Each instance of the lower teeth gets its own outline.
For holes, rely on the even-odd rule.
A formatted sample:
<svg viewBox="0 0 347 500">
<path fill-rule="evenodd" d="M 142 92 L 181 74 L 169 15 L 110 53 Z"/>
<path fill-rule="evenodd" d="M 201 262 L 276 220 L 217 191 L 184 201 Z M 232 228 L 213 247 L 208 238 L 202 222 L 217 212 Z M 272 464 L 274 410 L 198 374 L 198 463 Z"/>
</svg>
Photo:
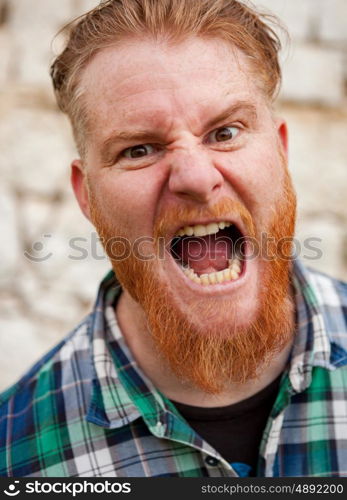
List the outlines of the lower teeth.
<svg viewBox="0 0 347 500">
<path fill-rule="evenodd" d="M 190 268 L 186 268 L 182 267 L 184 274 L 190 279 L 196 283 L 204 285 L 217 284 L 235 280 L 240 276 L 241 272 L 241 261 L 237 258 L 233 258 L 235 259 L 229 260 L 229 264 L 228 268 L 220 271 L 207 274 L 203 274 L 199 276 Z"/>
</svg>

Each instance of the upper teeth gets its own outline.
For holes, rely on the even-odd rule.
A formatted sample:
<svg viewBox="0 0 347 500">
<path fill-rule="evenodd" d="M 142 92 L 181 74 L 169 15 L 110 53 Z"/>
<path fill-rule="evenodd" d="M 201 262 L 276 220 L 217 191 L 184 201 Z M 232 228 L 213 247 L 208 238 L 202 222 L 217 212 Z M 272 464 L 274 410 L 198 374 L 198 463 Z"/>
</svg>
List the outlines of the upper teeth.
<svg viewBox="0 0 347 500">
<path fill-rule="evenodd" d="M 222 221 L 223 222 L 218 222 L 212 223 L 205 225 L 200 225 L 200 224 L 192 226 L 186 226 L 178 231 L 175 236 L 193 236 L 200 237 L 212 234 L 216 234 L 220 230 L 225 228 L 231 226 L 231 223 Z"/>
</svg>

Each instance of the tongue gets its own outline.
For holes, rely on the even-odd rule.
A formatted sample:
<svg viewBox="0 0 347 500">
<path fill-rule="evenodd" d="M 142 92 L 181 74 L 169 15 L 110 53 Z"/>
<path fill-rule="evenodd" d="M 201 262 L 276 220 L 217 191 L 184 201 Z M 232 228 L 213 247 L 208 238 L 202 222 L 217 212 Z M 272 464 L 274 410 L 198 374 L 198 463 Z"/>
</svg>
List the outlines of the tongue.
<svg viewBox="0 0 347 500">
<path fill-rule="evenodd" d="M 202 237 L 185 237 L 180 239 L 175 247 L 175 253 L 180 259 L 182 263 L 189 266 L 196 273 L 200 275 L 206 273 L 217 272 L 228 267 L 228 259 L 230 259 L 232 255 L 232 243 L 230 237 L 221 234 L 222 230 L 216 235 L 210 235 Z"/>
</svg>

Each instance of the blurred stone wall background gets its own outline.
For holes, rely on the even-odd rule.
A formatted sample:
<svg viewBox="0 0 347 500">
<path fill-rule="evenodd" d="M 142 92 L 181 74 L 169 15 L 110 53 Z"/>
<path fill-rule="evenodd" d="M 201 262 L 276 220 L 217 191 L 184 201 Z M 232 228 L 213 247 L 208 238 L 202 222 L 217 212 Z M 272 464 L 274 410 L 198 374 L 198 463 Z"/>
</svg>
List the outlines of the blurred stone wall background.
<svg viewBox="0 0 347 500">
<path fill-rule="evenodd" d="M 56 108 L 48 72 L 53 53 L 51 43 L 54 35 L 64 23 L 97 4 L 98 0 L 0 0 L 0 225 L 1 231 L 0 264 L 0 390 L 14 382 L 29 366 L 68 332 L 90 309 L 100 280 L 109 267 L 100 246 L 93 228 L 81 215 L 69 185 L 69 163 L 76 155 L 68 122 Z M 290 165 L 299 198 L 298 236 L 301 242 L 310 237 L 322 238 L 320 242 L 312 243 L 322 251 L 321 259 L 311 260 L 316 252 L 303 249 L 302 255 L 307 263 L 342 279 L 347 279 L 347 167 L 347 0 L 255 0 L 255 4 L 270 9 L 280 17 L 288 27 L 292 39 L 291 46 L 283 52 L 284 80 L 278 108 L 288 121 L 290 134 Z"/>
</svg>

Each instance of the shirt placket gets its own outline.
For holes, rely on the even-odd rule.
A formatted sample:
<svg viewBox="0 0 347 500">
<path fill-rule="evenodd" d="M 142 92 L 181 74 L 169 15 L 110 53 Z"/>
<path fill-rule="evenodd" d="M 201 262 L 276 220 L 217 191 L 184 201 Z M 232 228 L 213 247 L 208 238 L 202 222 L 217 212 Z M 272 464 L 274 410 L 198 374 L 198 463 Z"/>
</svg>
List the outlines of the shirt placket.
<svg viewBox="0 0 347 500">
<path fill-rule="evenodd" d="M 158 414 L 158 420 L 155 422 L 146 421 L 150 431 L 155 437 L 165 439 L 185 445 L 199 452 L 201 456 L 201 460 L 209 477 L 240 477 L 225 459 L 212 447 L 197 434 L 181 417 L 176 411 L 173 413 L 171 408 L 169 409 L 165 403 L 165 397 L 163 397 L 162 403 L 164 406 L 163 410 Z"/>
</svg>

